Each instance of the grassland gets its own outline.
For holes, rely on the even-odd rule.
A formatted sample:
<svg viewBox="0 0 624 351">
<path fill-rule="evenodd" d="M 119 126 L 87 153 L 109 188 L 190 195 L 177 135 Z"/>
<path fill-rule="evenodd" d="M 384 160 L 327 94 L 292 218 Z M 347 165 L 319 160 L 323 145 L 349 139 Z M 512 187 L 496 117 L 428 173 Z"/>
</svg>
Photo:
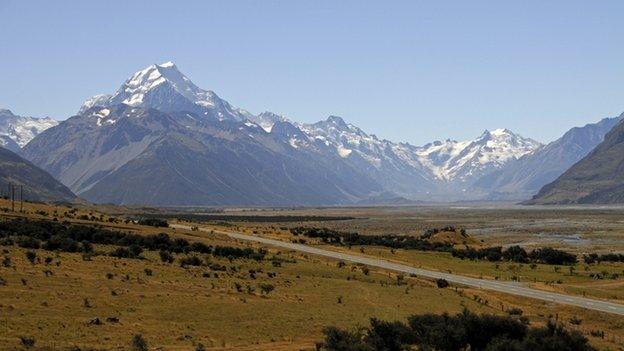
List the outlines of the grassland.
<svg viewBox="0 0 624 351">
<path fill-rule="evenodd" d="M 557 318 L 570 327 L 583 331 L 596 346 L 617 350 L 624 334 L 624 321 L 614 316 L 478 290 L 453 287 L 439 290 L 433 282 L 412 277 L 399 278 L 393 273 L 348 264 L 343 266 L 335 261 L 267 248 L 270 256 L 276 255 L 282 263 L 275 266 L 271 260 L 229 259 L 207 256 L 203 258 L 225 267 L 226 271 L 214 270 L 207 266 L 182 268 L 178 260 L 185 255 L 180 253 L 173 264 L 161 262 L 157 252 L 149 251 L 142 253 L 143 259 L 121 259 L 105 255 L 112 247 L 97 246 L 96 251 L 104 254 L 84 258 L 82 254 L 36 250 L 37 259 L 32 264 L 26 257 L 26 250 L 15 246 L 1 246 L 1 258 L 10 258 L 10 267 L 0 266 L 0 277 L 7 283 L 0 286 L 0 349 L 20 349 L 20 337 L 34 338 L 37 347 L 53 349 L 128 349 L 133 335 L 142 334 L 152 348 L 171 350 L 194 350 L 200 343 L 208 349 L 223 350 L 285 350 L 314 349 L 315 342 L 320 340 L 322 328 L 328 325 L 350 328 L 366 324 L 370 316 L 399 321 L 414 313 L 433 312 L 456 312 L 466 307 L 473 311 L 503 314 L 512 307 L 521 308 L 532 323 L 541 324 L 549 318 Z M 56 220 L 102 226 L 142 234 L 165 232 L 174 237 L 216 245 L 246 247 L 251 244 L 237 242 L 217 233 L 142 226 L 124 220 L 124 209 L 82 206 L 75 208 L 27 203 L 23 214 L 3 213 L 0 217 L 25 216 L 35 219 Z M 477 274 L 508 279 L 510 274 L 506 263 L 497 269 L 492 264 L 458 260 L 440 254 L 378 248 L 354 248 L 350 250 L 360 254 L 380 256 L 427 267 L 443 264 L 456 273 Z M 196 223 L 191 224 L 239 230 L 288 240 L 287 231 L 279 228 L 283 223 Z M 534 271 L 525 266 L 520 273 L 521 281 L 537 277 L 541 279 L 570 279 L 556 287 L 585 283 L 580 277 L 552 272 L 552 267 L 539 267 Z M 333 225 L 352 225 L 355 220 L 327 221 Z M 271 284 L 275 289 L 267 294 L 261 291 L 262 284 Z M 604 331 L 605 338 L 591 336 L 591 331 Z M 573 317 L 582 320 L 581 324 L 569 323 Z"/>
</svg>

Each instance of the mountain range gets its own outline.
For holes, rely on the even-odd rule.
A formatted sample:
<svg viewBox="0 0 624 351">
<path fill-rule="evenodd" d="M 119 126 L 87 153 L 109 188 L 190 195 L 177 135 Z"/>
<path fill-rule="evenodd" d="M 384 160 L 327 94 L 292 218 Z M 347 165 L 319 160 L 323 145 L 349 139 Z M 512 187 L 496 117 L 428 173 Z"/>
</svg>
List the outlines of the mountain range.
<svg viewBox="0 0 624 351">
<path fill-rule="evenodd" d="M 9 109 L 0 109 L 0 147 L 3 147 L 15 152 L 19 153 L 24 146 L 37 135 L 43 131 L 58 124 L 58 121 L 48 117 L 46 118 L 38 118 L 21 116 L 13 114 Z"/>
<path fill-rule="evenodd" d="M 381 198 L 395 198 L 407 201 L 443 201 L 497 199 L 527 199 L 543 185 L 554 179 L 598 144 L 618 119 L 606 119 L 596 124 L 573 129 L 556 141 L 546 145 L 504 129 L 486 130 L 476 139 L 465 141 L 437 141 L 421 146 L 389 141 L 368 133 L 336 116 L 314 123 L 300 123 L 270 111 L 256 115 L 230 104 L 212 91 L 199 88 L 172 63 L 168 62 L 160 65 L 152 65 L 131 75 L 115 93 L 97 95 L 87 100 L 75 115 L 37 135 L 26 145 L 23 139 L 12 138 L 24 156 L 47 171 L 80 196 L 90 201 L 123 204 L 188 205 L 318 205 L 365 203 Z"/>
</svg>

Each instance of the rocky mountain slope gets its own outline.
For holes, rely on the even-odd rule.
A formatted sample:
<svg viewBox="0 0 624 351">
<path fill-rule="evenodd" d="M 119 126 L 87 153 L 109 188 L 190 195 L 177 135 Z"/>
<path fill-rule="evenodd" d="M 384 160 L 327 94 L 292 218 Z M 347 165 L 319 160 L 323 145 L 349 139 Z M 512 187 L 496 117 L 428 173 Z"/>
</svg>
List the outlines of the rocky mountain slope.
<svg viewBox="0 0 624 351">
<path fill-rule="evenodd" d="M 281 128 L 275 128 L 271 134 L 253 123 L 228 120 L 221 121 L 188 112 L 167 113 L 151 108 L 147 109 L 120 104 L 107 107 L 94 107 L 46 131 L 25 147 L 24 152 L 32 160 L 46 169 L 86 200 L 103 203 L 173 205 L 286 205 L 347 203 L 380 189 L 373 180 L 346 165 L 310 152 L 300 152 L 276 136 Z"/>
<path fill-rule="evenodd" d="M 534 198 L 528 203 L 539 204 L 569 204 L 573 203 L 590 204 L 607 204 L 624 202 L 624 125 L 620 120 L 614 128 L 605 135 L 604 140 L 596 148 L 566 171 L 554 181 L 544 186 Z"/>
<path fill-rule="evenodd" d="M 16 197 L 20 184 L 23 188 L 23 196 L 25 200 L 36 201 L 72 201 L 76 200 L 76 196 L 65 186 L 53 178 L 51 175 L 37 167 L 30 162 L 25 160 L 15 153 L 0 146 L 0 193 L 6 196 L 9 194 L 8 185 L 13 184 L 16 188 Z"/>
<path fill-rule="evenodd" d="M 324 145 L 332 152 L 363 172 L 370 174 L 387 190 L 399 195 L 414 199 L 439 201 L 465 199 L 477 196 L 477 193 L 469 193 L 465 191 L 466 187 L 483 175 L 502 168 L 511 161 L 536 150 L 541 146 L 539 142 L 520 136 L 506 129 L 487 131 L 477 138 L 473 140 L 459 142 L 454 140 L 438 141 L 419 147 L 404 143 L 395 143 L 370 134 L 336 116 L 330 116 L 326 120 L 311 124 L 295 123 L 304 136 L 306 141 L 312 140 L 317 144 Z M 283 117 L 269 114 L 270 119 L 261 118 L 266 113 L 256 117 L 256 122 L 269 130 L 276 119 L 287 120 Z M 304 148 L 311 144 L 295 138 L 288 141 L 292 144 Z"/>
</svg>

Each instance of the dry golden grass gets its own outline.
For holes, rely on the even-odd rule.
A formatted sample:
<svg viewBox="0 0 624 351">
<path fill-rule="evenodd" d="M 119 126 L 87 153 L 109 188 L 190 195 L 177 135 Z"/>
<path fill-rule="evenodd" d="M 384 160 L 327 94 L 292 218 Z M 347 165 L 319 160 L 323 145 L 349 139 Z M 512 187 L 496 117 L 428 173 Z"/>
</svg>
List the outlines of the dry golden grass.
<svg viewBox="0 0 624 351">
<path fill-rule="evenodd" d="M 200 343 L 214 350 L 287 350 L 314 349 L 314 343 L 322 338 L 322 327 L 332 325 L 350 328 L 366 324 L 370 317 L 401 321 L 411 314 L 430 312 L 457 312 L 466 307 L 473 311 L 502 314 L 511 307 L 521 308 L 532 323 L 542 324 L 550 317 L 556 316 L 570 327 L 580 328 L 586 335 L 592 330 L 605 330 L 606 339 L 589 338 L 596 346 L 616 348 L 624 332 L 624 322 L 618 317 L 480 290 L 459 288 L 438 289 L 433 282 L 404 276 L 405 284 L 398 285 L 395 273 L 348 264 L 341 268 L 333 260 L 270 249 L 270 254 L 293 261 L 276 268 L 270 261 L 233 260 L 205 257 L 228 268 L 226 272 L 214 271 L 207 267 L 182 268 L 177 261 L 173 264 L 162 263 L 156 252 L 143 252 L 144 259 L 119 259 L 101 255 L 85 261 L 81 254 L 51 252 L 36 249 L 39 260 L 32 264 L 26 258 L 24 249 L 4 245 L 0 258 L 11 257 L 11 267 L 0 266 L 0 275 L 7 283 L 0 287 L 0 349 L 19 349 L 21 335 L 34 338 L 37 346 L 63 350 L 77 345 L 83 349 L 128 349 L 133 335 L 142 334 L 151 347 L 167 350 L 192 350 Z M 59 220 L 100 225 L 144 234 L 165 231 L 171 235 L 214 245 L 249 246 L 215 233 L 146 227 L 123 222 L 113 223 L 97 208 L 81 207 L 70 217 L 65 216 L 66 207 L 30 204 L 24 216 L 52 220 L 55 209 Z M 365 248 L 363 253 L 425 265 L 435 265 L 448 259 L 457 273 L 483 270 L 486 275 L 498 272 L 491 266 L 470 266 L 471 262 L 456 262 L 448 258 L 419 256 L 424 253 Z M 247 228 L 247 233 L 289 239 L 285 231 L 254 228 Z M 259 291 L 262 283 L 274 284 L 275 290 L 266 295 Z M 583 320 L 579 327 L 567 323 L 574 316 Z M 108 317 L 119 317 L 119 323 L 107 322 Z M 102 321 L 101 325 L 88 324 L 96 317 Z M 95 220 L 77 219 L 82 215 L 94 216 Z M 96 250 L 105 252 L 111 248 L 97 246 Z M 248 270 L 257 270 L 254 280 Z M 53 259 L 48 265 L 44 262 L 47 256 Z M 255 289 L 248 293 L 247 285 Z M 269 277 L 268 272 L 275 273 L 275 277 Z"/>
</svg>

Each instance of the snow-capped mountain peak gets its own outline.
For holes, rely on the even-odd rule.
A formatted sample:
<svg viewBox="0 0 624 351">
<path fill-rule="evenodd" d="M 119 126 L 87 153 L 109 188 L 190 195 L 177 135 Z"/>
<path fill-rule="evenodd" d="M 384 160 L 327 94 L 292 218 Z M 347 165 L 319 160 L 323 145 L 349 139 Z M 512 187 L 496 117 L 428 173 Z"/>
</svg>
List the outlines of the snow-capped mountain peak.
<svg viewBox="0 0 624 351">
<path fill-rule="evenodd" d="M 186 111 L 195 113 L 220 120 L 232 120 L 243 121 L 253 117 L 249 112 L 233 107 L 226 101 L 222 99 L 213 91 L 201 89 L 182 73 L 173 62 L 169 61 L 162 64 L 154 64 L 136 72 L 128 78 L 112 96 L 98 95 L 86 101 L 80 111 L 83 112 L 94 106 L 109 107 L 113 105 L 124 104 L 135 107 L 158 109 L 165 112 Z"/>
<path fill-rule="evenodd" d="M 195 102 L 201 102 L 210 106 L 214 106 L 214 103 L 210 100 L 214 99 L 215 93 L 208 91 L 203 91 L 194 84 L 184 75 L 179 71 L 173 62 L 169 61 L 160 65 L 154 64 L 133 74 L 122 86 L 111 99 L 132 106 L 138 106 L 142 104 L 146 94 L 162 84 L 169 84 L 171 89 L 188 99 Z"/>
<path fill-rule="evenodd" d="M 270 133 L 274 125 L 279 122 L 291 122 L 286 116 L 276 114 L 272 112 L 266 111 L 256 116 L 252 116 L 248 119 L 261 126 L 265 131 Z"/>
<path fill-rule="evenodd" d="M 98 106 L 105 106 L 112 96 L 111 94 L 98 94 L 91 97 L 85 101 L 81 107 L 78 112 L 78 114 L 82 114 L 86 111 L 93 107 Z"/>
<path fill-rule="evenodd" d="M 132 74 L 113 95 L 98 95 L 86 101 L 81 110 L 86 119 L 98 127 L 115 128 L 123 124 L 118 122 L 123 116 L 115 112 L 117 107 L 146 110 L 155 109 L 170 115 L 175 120 L 183 123 L 188 115 L 191 119 L 204 118 L 223 122 L 223 126 L 231 126 L 255 143 L 266 143 L 267 149 L 279 149 L 286 145 L 289 153 L 302 153 L 323 157 L 334 162 L 333 166 L 343 165 L 370 175 L 387 189 L 401 195 L 410 196 L 416 193 L 426 197 L 433 193 L 454 194 L 468 188 L 478 178 L 502 167 L 521 156 L 531 153 L 541 146 L 539 142 L 519 136 L 507 129 L 486 130 L 474 139 L 462 141 L 449 139 L 435 141 L 419 147 L 404 143 L 396 143 L 365 132 L 358 127 L 337 116 L 330 116 L 316 123 L 302 123 L 292 122 L 285 116 L 269 112 L 254 115 L 231 105 L 212 91 L 200 88 L 181 72 L 173 62 L 151 65 Z"/>
<path fill-rule="evenodd" d="M 500 167 L 511 160 L 515 159 L 532 152 L 539 148 L 542 144 L 530 138 L 525 138 L 506 129 L 495 129 L 490 131 L 486 130 L 478 137 L 473 140 L 457 142 L 452 140 L 430 143 L 420 148 L 417 152 L 423 162 L 439 179 L 452 180 L 458 179 L 463 181 L 480 175 L 487 171 Z"/>
<path fill-rule="evenodd" d="M 37 135 L 47 129 L 57 125 L 59 122 L 49 117 L 43 118 L 38 118 L 15 115 L 9 109 L 0 109 L 0 146 L 6 147 L 14 151 L 24 146 Z"/>
</svg>

